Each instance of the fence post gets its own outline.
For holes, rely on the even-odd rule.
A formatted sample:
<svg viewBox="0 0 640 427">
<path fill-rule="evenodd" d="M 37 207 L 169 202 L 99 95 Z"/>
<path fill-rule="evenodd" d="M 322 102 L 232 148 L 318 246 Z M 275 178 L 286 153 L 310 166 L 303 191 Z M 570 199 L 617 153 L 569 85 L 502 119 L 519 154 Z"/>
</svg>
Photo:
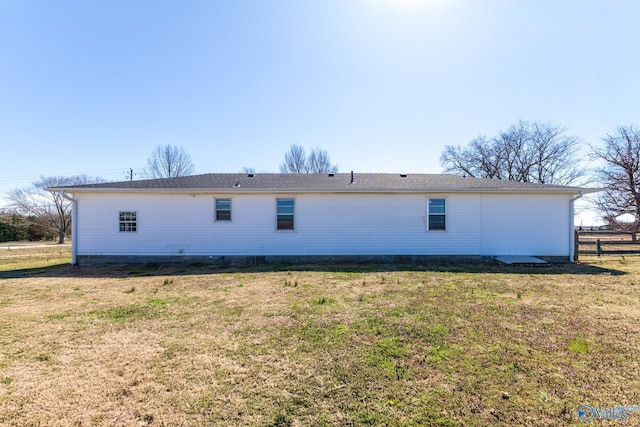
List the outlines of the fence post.
<svg viewBox="0 0 640 427">
<path fill-rule="evenodd" d="M 601 257 L 602 254 L 601 241 L 600 239 L 597 239 L 597 256 L 600 257 Z"/>
<path fill-rule="evenodd" d="M 574 262 L 577 262 L 579 259 L 579 232 L 578 230 L 574 230 Z"/>
</svg>

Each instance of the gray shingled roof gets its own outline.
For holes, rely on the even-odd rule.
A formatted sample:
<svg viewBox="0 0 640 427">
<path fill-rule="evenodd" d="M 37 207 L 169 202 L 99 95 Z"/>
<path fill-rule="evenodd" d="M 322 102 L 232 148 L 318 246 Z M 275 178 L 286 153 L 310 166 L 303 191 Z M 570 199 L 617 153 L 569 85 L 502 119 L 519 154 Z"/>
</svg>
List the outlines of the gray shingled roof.
<svg viewBox="0 0 640 427">
<path fill-rule="evenodd" d="M 121 191 L 125 192 L 170 191 L 204 191 L 208 192 L 219 191 L 250 192 L 285 191 L 308 192 L 388 192 L 475 192 L 479 191 L 502 192 L 545 192 L 568 193 L 591 192 L 596 190 L 584 188 L 477 178 L 464 177 L 448 174 L 396 174 L 374 173 L 354 173 L 352 183 L 350 173 L 323 174 L 268 174 L 206 174 L 181 177 L 81 185 L 54 188 L 50 190 L 64 190 L 68 192 L 102 192 Z"/>
</svg>

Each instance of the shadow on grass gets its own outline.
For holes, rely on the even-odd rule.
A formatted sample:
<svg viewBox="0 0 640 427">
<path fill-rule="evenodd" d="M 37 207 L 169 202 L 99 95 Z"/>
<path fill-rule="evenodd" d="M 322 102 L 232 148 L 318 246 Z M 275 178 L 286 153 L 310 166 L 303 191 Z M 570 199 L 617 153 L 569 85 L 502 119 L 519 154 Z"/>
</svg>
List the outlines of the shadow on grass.
<svg viewBox="0 0 640 427">
<path fill-rule="evenodd" d="M 173 264 L 116 264 L 93 266 L 73 266 L 67 263 L 35 268 L 1 271 L 0 279 L 40 277 L 66 277 L 111 278 L 154 276 L 199 275 L 234 273 L 238 272 L 245 273 L 304 271 L 356 273 L 389 272 L 405 272 L 409 271 L 443 273 L 475 273 L 551 275 L 565 274 L 572 275 L 627 275 L 627 272 L 586 263 L 582 264 L 548 264 L 544 266 L 529 266 L 503 265 L 496 262 L 480 262 L 476 263 L 438 263 L 416 264 L 266 264 L 246 266 L 242 265 L 216 265 L 194 264 L 177 265 Z"/>
<path fill-rule="evenodd" d="M 69 263 L 62 263 L 47 266 L 22 269 L 0 271 L 0 279 L 20 278 L 39 277 L 58 277 L 62 275 L 56 273 L 63 271 L 65 268 L 70 267 Z"/>
</svg>

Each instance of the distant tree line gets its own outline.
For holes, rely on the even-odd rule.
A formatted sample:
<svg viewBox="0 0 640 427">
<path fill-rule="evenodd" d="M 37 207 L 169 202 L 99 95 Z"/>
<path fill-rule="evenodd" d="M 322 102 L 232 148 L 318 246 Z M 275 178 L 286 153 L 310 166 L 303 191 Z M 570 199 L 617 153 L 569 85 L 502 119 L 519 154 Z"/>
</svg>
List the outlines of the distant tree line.
<svg viewBox="0 0 640 427">
<path fill-rule="evenodd" d="M 67 186 L 105 182 L 102 178 L 78 175 L 70 177 L 42 177 L 29 187 L 12 189 L 8 194 L 8 199 L 12 201 L 12 206 L 16 213 L 28 218 L 35 218 L 42 229 L 48 232 L 54 231 L 58 237 L 58 243 L 64 243 L 65 239 L 71 228 L 71 202 L 60 192 L 50 190 L 50 188 L 58 188 Z"/>
<path fill-rule="evenodd" d="M 0 242 L 7 242 L 28 240 L 30 241 L 53 240 L 56 233 L 56 231 L 44 224 L 42 220 L 34 216 L 25 216 L 14 212 L 12 213 L 0 213 Z"/>
</svg>

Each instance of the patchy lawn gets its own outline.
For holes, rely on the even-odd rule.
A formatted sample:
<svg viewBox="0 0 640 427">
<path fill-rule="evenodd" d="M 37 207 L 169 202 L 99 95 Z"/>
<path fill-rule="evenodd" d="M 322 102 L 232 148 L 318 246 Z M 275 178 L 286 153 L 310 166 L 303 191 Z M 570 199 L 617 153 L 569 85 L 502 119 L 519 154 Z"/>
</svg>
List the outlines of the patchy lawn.
<svg viewBox="0 0 640 427">
<path fill-rule="evenodd" d="M 69 249 L 54 247 L 0 252 L 0 425 L 314 425 L 583 425 L 576 412 L 582 403 L 600 407 L 640 405 L 640 259 L 617 259 L 573 266 L 523 269 L 475 265 L 408 266 L 319 266 L 229 270 L 206 267 L 125 266 L 92 268 L 68 266 Z M 640 424 L 640 413 L 628 413 L 627 425 Z"/>
</svg>

